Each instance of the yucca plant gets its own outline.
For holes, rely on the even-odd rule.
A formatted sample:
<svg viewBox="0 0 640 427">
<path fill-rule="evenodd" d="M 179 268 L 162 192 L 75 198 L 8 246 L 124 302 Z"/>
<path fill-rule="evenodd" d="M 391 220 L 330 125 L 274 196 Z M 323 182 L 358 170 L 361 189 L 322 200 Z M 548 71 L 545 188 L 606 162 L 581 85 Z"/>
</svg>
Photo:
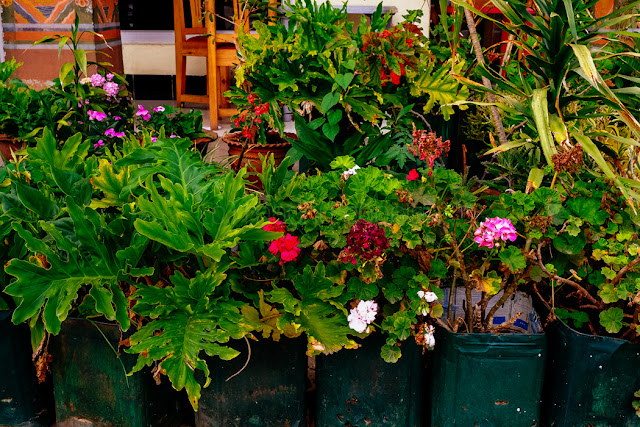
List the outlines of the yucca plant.
<svg viewBox="0 0 640 427">
<path fill-rule="evenodd" d="M 635 147 L 640 134 L 640 124 L 636 118 L 636 112 L 622 102 L 617 92 L 609 87 L 612 78 L 633 80 L 635 76 L 606 75 L 606 81 L 596 64 L 604 60 L 614 60 L 616 55 L 638 55 L 626 52 L 610 53 L 607 43 L 614 43 L 623 34 L 635 38 L 636 34 L 605 30 L 611 26 L 634 16 L 629 13 L 639 2 L 625 6 L 604 17 L 595 17 L 590 10 L 596 3 L 576 0 L 535 0 L 531 11 L 525 2 L 496 0 L 494 4 L 505 17 L 503 22 L 472 8 L 474 13 L 494 22 L 501 30 L 509 34 L 518 59 L 517 71 L 510 80 L 497 71 L 482 65 L 476 68 L 478 73 L 493 83 L 492 92 L 499 96 L 501 107 L 520 128 L 509 143 L 500 145 L 488 153 L 501 152 L 516 148 L 538 151 L 548 165 L 555 167 L 558 157 L 565 155 L 579 145 L 600 172 L 619 186 L 627 198 L 631 195 L 638 199 L 638 195 L 624 186 L 621 178 L 629 176 L 626 170 L 616 167 L 608 157 L 607 141 L 615 141 Z M 614 114 L 631 130 L 631 137 L 623 137 L 593 126 L 589 119 Z M 529 178 L 539 185 L 543 175 L 537 167 Z M 478 90 L 488 90 L 470 79 L 460 78 Z M 453 0 L 459 6 L 470 7 L 465 2 Z M 624 97 L 637 96 L 634 92 L 626 91 Z"/>
</svg>

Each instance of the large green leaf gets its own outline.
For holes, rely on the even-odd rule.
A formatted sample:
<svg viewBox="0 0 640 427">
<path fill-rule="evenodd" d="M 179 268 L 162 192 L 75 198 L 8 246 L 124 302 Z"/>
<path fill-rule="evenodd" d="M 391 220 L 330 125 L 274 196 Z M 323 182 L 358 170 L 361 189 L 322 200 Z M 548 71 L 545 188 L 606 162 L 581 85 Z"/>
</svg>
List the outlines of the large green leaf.
<svg viewBox="0 0 640 427">
<path fill-rule="evenodd" d="M 55 244 L 55 250 L 37 236 L 26 230 L 18 223 L 13 223 L 13 228 L 25 242 L 29 251 L 46 259 L 48 266 L 38 259 L 29 262 L 18 259 L 12 259 L 6 267 L 6 272 L 18 278 L 4 290 L 8 294 L 19 298 L 19 304 L 13 316 L 13 321 L 17 324 L 41 314 L 48 331 L 56 335 L 60 330 L 61 322 L 65 320 L 82 286 L 90 287 L 89 292 L 96 302 L 96 310 L 110 320 L 117 320 L 125 330 L 129 328 L 128 305 L 123 292 L 119 286 L 119 281 L 124 275 L 128 264 L 127 260 L 118 260 L 104 241 L 109 239 L 105 231 L 99 228 L 99 221 L 94 212 L 87 208 L 83 211 L 71 197 L 67 197 L 67 208 L 73 222 L 74 240 L 67 237 L 54 225 L 41 221 L 40 226 L 51 238 Z"/>
<path fill-rule="evenodd" d="M 357 345 L 353 340 L 348 338 L 348 335 L 352 335 L 356 332 L 349 328 L 347 318 L 343 312 L 330 305 L 319 300 L 313 302 L 304 304 L 302 307 L 301 313 L 297 321 L 307 333 L 309 340 L 308 354 L 331 353 L 338 351 L 343 348 L 355 348 Z M 317 346 L 318 342 L 322 346 Z"/>
<path fill-rule="evenodd" d="M 239 339 L 255 328 L 242 314 L 239 308 L 245 304 L 226 299 L 217 289 L 226 278 L 225 267 L 214 264 L 204 272 L 199 272 L 194 278 L 189 280 L 179 273 L 171 277 L 172 286 L 161 288 L 146 286 L 141 286 L 135 294 L 139 301 L 134 310 L 141 314 L 150 316 L 154 320 L 144 326 L 130 338 L 131 346 L 128 352 L 139 353 L 138 362 L 133 369 L 134 373 L 158 360 L 177 391 L 186 388 L 192 407 L 197 410 L 202 385 L 195 378 L 196 369 L 203 371 L 205 378 L 204 387 L 208 386 L 210 373 L 207 364 L 200 356 L 203 350 L 210 356 L 217 356 L 224 360 L 228 360 L 238 355 L 237 351 L 221 344 L 227 343 L 231 339 Z"/>
</svg>

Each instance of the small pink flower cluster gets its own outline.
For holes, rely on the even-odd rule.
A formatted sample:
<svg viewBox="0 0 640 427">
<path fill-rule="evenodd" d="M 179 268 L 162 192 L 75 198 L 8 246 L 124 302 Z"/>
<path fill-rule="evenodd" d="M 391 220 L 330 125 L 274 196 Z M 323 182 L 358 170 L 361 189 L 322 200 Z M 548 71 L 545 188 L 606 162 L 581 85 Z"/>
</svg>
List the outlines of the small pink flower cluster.
<svg viewBox="0 0 640 427">
<path fill-rule="evenodd" d="M 102 112 L 90 110 L 88 110 L 87 115 L 88 113 L 89 120 L 95 120 L 100 122 L 107 118 L 107 114 Z"/>
<path fill-rule="evenodd" d="M 349 323 L 349 327 L 359 333 L 362 333 L 368 330 L 368 325 L 374 321 L 378 310 L 378 305 L 372 300 L 367 301 L 363 300 L 358 303 L 357 307 L 350 310 L 350 313 L 347 319 Z"/>
<path fill-rule="evenodd" d="M 136 112 L 136 116 L 141 117 L 142 117 L 143 120 L 148 121 L 151 117 L 151 116 L 148 110 L 147 110 L 141 105 L 138 106 L 138 111 Z"/>
<path fill-rule="evenodd" d="M 119 92 L 119 87 L 118 83 L 112 81 L 115 75 L 111 73 L 106 74 L 106 78 L 100 74 L 97 73 L 92 75 L 90 79 L 91 83 L 94 87 L 101 87 L 106 93 L 108 99 L 115 99 Z"/>
<path fill-rule="evenodd" d="M 125 137 L 125 133 L 123 132 L 114 132 L 116 131 L 112 128 L 111 128 L 106 131 L 105 132 L 105 136 L 113 138 L 116 137 L 121 138 Z"/>
<path fill-rule="evenodd" d="M 285 262 L 295 261 L 302 250 L 298 246 L 300 242 L 297 236 L 293 236 L 288 233 L 287 234 L 271 242 L 268 250 L 273 255 L 280 258 L 279 264 L 281 265 Z M 263 229 L 267 231 L 280 232 L 284 233 L 286 230 L 286 225 L 281 221 L 274 217 L 268 219 L 275 224 L 266 224 Z"/>
<path fill-rule="evenodd" d="M 500 246 L 499 240 L 505 241 L 515 241 L 517 237 L 516 229 L 511 222 L 511 220 L 504 218 L 497 217 L 493 218 L 488 218 L 474 231 L 474 241 L 479 244 L 480 247 L 485 246 L 489 248 L 498 247 Z"/>
</svg>

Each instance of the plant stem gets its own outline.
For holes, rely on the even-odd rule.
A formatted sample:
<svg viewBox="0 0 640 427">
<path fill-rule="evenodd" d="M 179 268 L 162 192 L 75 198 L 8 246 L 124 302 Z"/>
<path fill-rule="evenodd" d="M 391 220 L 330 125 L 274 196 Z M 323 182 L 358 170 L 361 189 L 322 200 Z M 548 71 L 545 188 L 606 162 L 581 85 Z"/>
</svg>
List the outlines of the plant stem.
<svg viewBox="0 0 640 427">
<path fill-rule="evenodd" d="M 464 10 L 465 16 L 476 58 L 479 64 L 485 64 L 482 48 L 480 44 L 473 16 L 470 10 L 465 7 Z M 505 132 L 497 106 L 491 105 L 490 110 L 493 121 L 497 131 L 500 142 L 502 145 L 507 144 L 507 140 Z M 482 78 L 483 84 L 488 90 L 492 90 L 492 85 L 488 78 L 483 76 Z M 495 104 L 495 95 L 489 91 L 487 94 L 487 98 L 490 103 Z"/>
</svg>

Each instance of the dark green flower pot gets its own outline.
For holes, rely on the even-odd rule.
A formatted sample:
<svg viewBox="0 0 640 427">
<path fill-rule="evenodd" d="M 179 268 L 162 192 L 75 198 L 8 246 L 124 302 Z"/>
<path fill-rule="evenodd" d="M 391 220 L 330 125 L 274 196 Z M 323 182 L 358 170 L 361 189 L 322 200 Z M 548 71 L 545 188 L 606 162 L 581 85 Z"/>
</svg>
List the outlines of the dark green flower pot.
<svg viewBox="0 0 640 427">
<path fill-rule="evenodd" d="M 4 310 L 0 312 L 0 425 L 21 426 L 21 427 L 47 425 L 52 422 L 53 413 L 50 383 L 39 385 L 36 376 L 36 371 L 31 356 L 30 331 L 26 324 L 12 325 L 11 320 L 12 311 Z"/>
<path fill-rule="evenodd" d="M 422 354 L 422 349 L 410 339 L 403 343 L 401 348 L 402 356 L 396 363 L 387 363 L 380 357 L 380 349 L 385 342 L 377 337 L 365 339 L 361 348 L 354 350 L 342 350 L 334 354 L 316 356 L 316 388 L 317 426 L 390 426 L 407 427 L 420 426 L 424 417 L 423 401 L 425 358 Z"/>
<path fill-rule="evenodd" d="M 62 329 L 59 335 L 51 338 L 49 350 L 53 357 L 52 369 L 56 410 L 56 419 L 59 425 L 74 425 L 77 419 L 96 427 L 116 426 L 121 427 L 168 426 L 177 426 L 184 422 L 183 417 L 192 416 L 186 400 L 186 393 L 179 393 L 172 389 L 165 376 L 158 387 L 147 369 L 127 377 L 124 372 L 130 372 L 136 360 L 136 356 L 127 354 L 121 348 L 118 358 L 114 352 L 123 336 L 118 325 L 95 322 L 95 325 L 84 319 L 68 319 L 62 323 Z"/>
<path fill-rule="evenodd" d="M 588 335 L 577 332 L 558 319 L 547 325 L 546 329 L 549 341 L 549 352 L 543 403 L 543 421 L 550 426 L 589 426 L 593 427 L 626 426 L 640 426 L 640 421 L 632 407 L 633 393 L 640 388 L 640 345 L 624 340 L 607 337 Z"/>
<path fill-rule="evenodd" d="M 206 358 L 211 373 L 212 380 L 210 386 L 203 389 L 196 418 L 196 427 L 247 427 L 253 426 L 286 427 L 301 427 L 305 425 L 305 383 L 307 368 L 306 341 L 304 337 L 289 339 L 282 337 L 278 343 L 268 340 L 250 341 L 251 356 L 246 367 L 242 369 L 247 360 L 248 348 L 244 340 L 232 342 L 230 346 L 240 351 L 240 355 L 229 361 L 223 361 L 218 358 Z"/>
<path fill-rule="evenodd" d="M 544 334 L 455 334 L 438 328 L 433 367 L 430 382 L 432 387 L 431 396 L 431 425 L 435 427 L 461 426 L 526 427 L 540 424 L 541 397 L 547 348 L 546 338 Z"/>
</svg>

